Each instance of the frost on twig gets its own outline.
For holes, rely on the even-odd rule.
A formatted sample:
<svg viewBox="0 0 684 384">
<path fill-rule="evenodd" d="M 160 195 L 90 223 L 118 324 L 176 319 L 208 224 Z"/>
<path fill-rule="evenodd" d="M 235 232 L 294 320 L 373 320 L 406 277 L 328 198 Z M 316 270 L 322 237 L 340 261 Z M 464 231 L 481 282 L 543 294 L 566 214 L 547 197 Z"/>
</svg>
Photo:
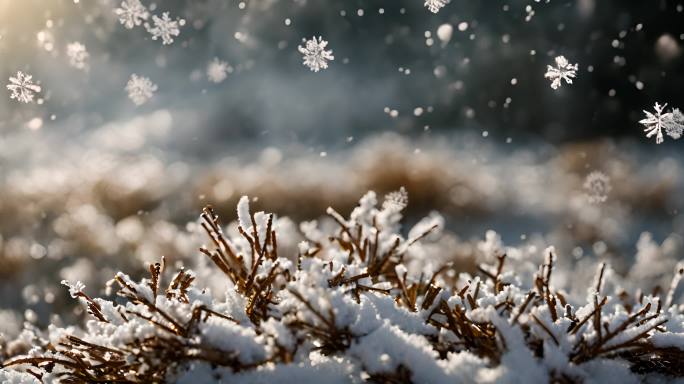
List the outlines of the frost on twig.
<svg viewBox="0 0 684 384">
<path fill-rule="evenodd" d="M 684 271 L 678 264 L 668 292 L 628 292 L 609 281 L 617 277 L 605 263 L 600 264 L 586 298 L 557 288 L 560 258 L 553 247 L 546 248 L 542 264 L 537 266 L 513 248 L 505 248 L 493 231 L 479 247 L 488 260 L 475 275 L 461 271 L 456 263 L 446 263 L 437 268 L 430 267 L 444 222 L 435 215 L 418 223 L 405 238 L 400 231 L 401 212 L 408 198 L 402 189 L 379 206 L 375 192 L 367 193 L 347 218 L 329 207 L 327 223 L 313 230 L 312 224 L 302 225 L 303 238 L 295 261 L 278 252 L 278 230 L 283 223 L 275 215 L 251 211 L 247 196 L 239 201 L 237 224 L 225 228 L 211 206 L 204 209 L 199 219 L 210 243 L 199 250 L 214 264 L 227 289 L 223 294 L 214 295 L 195 281 L 195 274 L 182 268 L 170 276 L 165 273 L 164 260 L 148 266 L 149 276 L 137 282 L 119 271 L 114 278 L 124 302 L 88 297 L 81 283 L 67 284 L 70 294 L 86 305 L 93 318 L 84 329 L 50 327 L 45 333 L 31 327 L 24 331 L 33 344 L 30 353 L 5 358 L 0 377 L 14 380 L 80 382 L 265 382 L 278 378 L 285 383 L 298 376 L 334 382 L 431 383 L 458 382 L 466 378 L 484 378 L 512 382 L 585 382 L 588 377 L 601 382 L 618 376 L 629 381 L 653 373 L 660 378 L 684 378 L 684 337 L 680 328 L 684 318 L 675 293 Z"/>
</svg>

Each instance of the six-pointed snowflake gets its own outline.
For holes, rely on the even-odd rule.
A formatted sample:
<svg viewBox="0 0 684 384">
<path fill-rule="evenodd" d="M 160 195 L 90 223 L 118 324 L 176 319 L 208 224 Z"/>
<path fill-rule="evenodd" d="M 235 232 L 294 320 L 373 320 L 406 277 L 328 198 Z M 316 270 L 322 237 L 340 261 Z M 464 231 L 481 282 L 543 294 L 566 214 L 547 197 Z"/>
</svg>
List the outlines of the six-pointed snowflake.
<svg viewBox="0 0 684 384">
<path fill-rule="evenodd" d="M 662 124 L 666 132 L 666 134 L 674 139 L 679 139 L 684 132 L 684 114 L 677 108 L 673 108 L 669 118 L 664 120 Z"/>
<path fill-rule="evenodd" d="M 328 60 L 334 60 L 334 56 L 332 54 L 332 50 L 325 50 L 328 43 L 319 36 L 317 39 L 315 36 L 313 38 L 305 42 L 305 47 L 299 46 L 298 47 L 299 52 L 303 54 L 303 64 L 311 69 L 311 71 L 318 72 L 319 70 L 328 68 Z"/>
<path fill-rule="evenodd" d="M 608 195 L 612 188 L 610 182 L 610 178 L 605 174 L 599 171 L 594 171 L 587 175 L 583 186 L 586 192 L 586 196 L 589 202 L 595 204 L 604 202 L 608 199 Z"/>
<path fill-rule="evenodd" d="M 5 87 L 11 92 L 10 98 L 25 103 L 29 103 L 33 101 L 34 93 L 37 93 L 41 91 L 41 87 L 38 85 L 33 83 L 31 75 L 18 71 L 15 77 L 9 77 L 10 84 Z"/>
<path fill-rule="evenodd" d="M 141 4 L 140 0 L 124 0 L 121 4 L 120 8 L 116 8 L 114 11 L 119 18 L 120 23 L 124 25 L 124 28 L 131 29 L 135 26 L 141 25 L 143 21 L 148 19 L 149 15 L 146 7 Z"/>
<path fill-rule="evenodd" d="M 179 35 L 180 31 L 179 27 L 185 24 L 185 19 L 178 19 L 174 20 L 170 18 L 168 12 L 164 12 L 161 18 L 155 15 L 151 16 L 154 27 L 147 23 L 144 24 L 148 32 L 152 35 L 152 39 L 156 40 L 161 37 L 163 45 L 171 44 L 174 40 L 173 37 Z"/>
<path fill-rule="evenodd" d="M 233 69 L 228 63 L 217 58 L 215 58 L 211 61 L 210 61 L 207 67 L 207 77 L 211 82 L 215 83 L 219 83 L 226 79 L 227 75 L 233 71 Z"/>
<path fill-rule="evenodd" d="M 136 74 L 132 74 L 125 88 L 128 93 L 129 97 L 137 106 L 141 105 L 145 103 L 153 96 L 157 89 L 157 85 L 151 82 L 149 78 L 138 76 Z"/>
<path fill-rule="evenodd" d="M 78 42 L 74 42 L 67 45 L 67 49 L 66 52 L 69 59 L 69 64 L 73 67 L 79 69 L 84 70 L 88 68 L 88 62 L 89 55 L 86 49 L 85 45 Z"/>
<path fill-rule="evenodd" d="M 562 80 L 565 80 L 568 85 L 573 83 L 572 79 L 576 77 L 576 72 L 578 69 L 578 64 L 569 64 L 568 60 L 562 55 L 555 58 L 556 67 L 549 65 L 547 67 L 547 71 L 544 76 L 544 77 L 552 80 L 551 88 L 558 89 L 562 84 Z"/>
<path fill-rule="evenodd" d="M 439 10 L 447 4 L 447 0 L 425 0 L 424 6 L 428 8 L 431 12 L 435 13 L 439 12 Z"/>
<path fill-rule="evenodd" d="M 645 126 L 644 132 L 646 132 L 646 137 L 649 138 L 655 135 L 656 137 L 656 143 L 659 144 L 663 142 L 664 138 L 662 130 L 665 128 L 667 134 L 676 139 L 678 139 L 681 135 L 683 127 L 680 124 L 678 129 L 676 123 L 674 123 L 673 114 L 669 112 L 663 113 L 667 105 L 667 103 L 660 105 L 657 101 L 654 106 L 655 114 L 645 110 L 646 118 L 639 121 L 639 123 Z M 682 116 L 678 109 L 677 111 L 678 115 Z"/>
</svg>

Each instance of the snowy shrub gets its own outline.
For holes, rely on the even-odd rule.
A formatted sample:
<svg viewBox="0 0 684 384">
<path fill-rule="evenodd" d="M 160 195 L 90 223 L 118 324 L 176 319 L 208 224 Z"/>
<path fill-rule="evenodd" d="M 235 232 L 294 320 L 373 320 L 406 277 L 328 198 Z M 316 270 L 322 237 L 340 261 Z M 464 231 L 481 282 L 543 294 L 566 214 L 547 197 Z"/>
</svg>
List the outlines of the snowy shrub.
<svg viewBox="0 0 684 384">
<path fill-rule="evenodd" d="M 674 296 L 684 269 L 679 263 L 668 290 L 654 289 L 652 294 L 622 288 L 622 280 L 603 262 L 597 266 L 594 280 L 584 293 L 574 294 L 556 287 L 554 273 L 559 257 L 552 246 L 544 250 L 545 261 L 539 266 L 517 249 L 504 247 L 493 231 L 479 247 L 484 261 L 476 275 L 457 273 L 459 266 L 449 263 L 437 268 L 429 260 L 437 256 L 427 251 L 443 229 L 443 219 L 436 215 L 421 221 L 403 237 L 399 224 L 408 198 L 404 190 L 388 195 L 382 205 L 374 192 L 367 192 L 347 219 L 330 207 L 327 212 L 334 225 L 302 223 L 302 240 L 297 255 L 280 255 L 278 249 L 279 218 L 272 214 L 250 212 L 248 198 L 239 201 L 237 231 L 225 232 L 211 206 L 204 209 L 200 221 L 212 245 L 199 248 L 224 276 L 225 294 L 216 294 L 196 283 L 195 273 L 182 269 L 169 277 L 163 261 L 149 265 L 149 276 L 137 282 L 119 271 L 113 279 L 121 299 L 90 298 L 81 282 L 67 284 L 70 295 L 80 301 L 91 317 L 83 328 L 50 326 L 43 332 L 29 325 L 14 342 L 14 353 L 3 346 L 3 381 L 16 383 L 51 382 L 218 382 L 294 382 L 313 379 L 334 382 L 405 382 L 428 383 L 457 382 L 597 382 L 636 381 L 641 377 L 684 376 L 684 315 Z"/>
</svg>

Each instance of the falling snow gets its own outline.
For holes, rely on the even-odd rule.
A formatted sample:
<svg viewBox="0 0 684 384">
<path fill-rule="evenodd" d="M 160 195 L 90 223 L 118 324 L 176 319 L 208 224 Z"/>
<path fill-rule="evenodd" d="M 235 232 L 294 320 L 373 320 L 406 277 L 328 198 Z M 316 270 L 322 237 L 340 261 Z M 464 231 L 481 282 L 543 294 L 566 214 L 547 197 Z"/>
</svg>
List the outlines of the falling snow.
<svg viewBox="0 0 684 384">
<path fill-rule="evenodd" d="M 585 181 L 583 185 L 588 201 L 593 204 L 602 203 L 608 199 L 608 195 L 612 189 L 610 182 L 610 178 L 602 172 L 598 171 L 594 171 L 586 176 Z"/>
<path fill-rule="evenodd" d="M 224 81 L 227 77 L 229 73 L 233 71 L 233 69 L 228 63 L 217 58 L 214 58 L 207 66 L 206 75 L 210 82 L 216 83 L 220 83 Z"/>
<path fill-rule="evenodd" d="M 425 0 L 424 6 L 434 13 L 438 13 L 442 7 L 443 8 L 447 3 L 447 0 Z"/>
<path fill-rule="evenodd" d="M 186 23 L 184 19 L 178 19 L 174 20 L 170 18 L 168 12 L 164 12 L 161 18 L 156 15 L 152 16 L 153 25 L 146 23 L 145 26 L 148 32 L 152 35 L 152 39 L 155 40 L 161 38 L 162 44 L 167 45 L 174 43 L 174 38 L 180 35 L 180 26 L 182 26 Z"/>
<path fill-rule="evenodd" d="M 129 98 L 138 106 L 145 104 L 148 100 L 152 98 L 154 94 L 157 90 L 157 85 L 152 82 L 149 78 L 137 76 L 136 74 L 132 74 L 125 88 L 128 93 Z"/>
<path fill-rule="evenodd" d="M 303 54 L 303 64 L 311 69 L 311 71 L 316 72 L 328 68 L 328 60 L 333 61 L 334 57 L 332 54 L 332 50 L 325 50 L 328 44 L 328 42 L 324 40 L 320 36 L 316 39 L 315 35 L 312 39 L 305 41 L 305 47 L 299 46 L 298 47 L 299 52 Z"/>
<path fill-rule="evenodd" d="M 643 111 L 646 115 L 646 117 L 638 122 L 646 127 L 644 129 L 647 138 L 656 137 L 656 143 L 661 144 L 664 140 L 663 130 L 665 130 L 665 134 L 674 139 L 679 139 L 684 131 L 684 116 L 677 107 L 670 112 L 664 112 L 668 104 L 666 103 L 662 105 L 656 102 L 654 106 L 654 113 L 645 110 Z"/>
<path fill-rule="evenodd" d="M 558 89 L 562 84 L 562 79 L 568 84 L 572 84 L 573 80 L 572 79 L 576 77 L 576 73 L 578 69 L 578 64 L 570 64 L 567 59 L 563 56 L 557 56 L 555 59 L 556 66 L 554 67 L 550 65 L 547 66 L 547 71 L 544 76 L 546 78 L 552 80 L 551 84 L 551 88 Z"/>
<path fill-rule="evenodd" d="M 146 7 L 141 4 L 140 0 L 125 0 L 121 3 L 120 8 L 115 8 L 114 13 L 119 17 L 119 21 L 126 29 L 131 29 L 142 24 L 149 17 L 149 13 Z"/>
<path fill-rule="evenodd" d="M 11 93 L 9 97 L 23 103 L 30 103 L 33 101 L 35 94 L 41 91 L 41 87 L 38 85 L 33 83 L 32 76 L 19 70 L 15 76 L 9 78 L 9 83 L 6 87 Z"/>
</svg>

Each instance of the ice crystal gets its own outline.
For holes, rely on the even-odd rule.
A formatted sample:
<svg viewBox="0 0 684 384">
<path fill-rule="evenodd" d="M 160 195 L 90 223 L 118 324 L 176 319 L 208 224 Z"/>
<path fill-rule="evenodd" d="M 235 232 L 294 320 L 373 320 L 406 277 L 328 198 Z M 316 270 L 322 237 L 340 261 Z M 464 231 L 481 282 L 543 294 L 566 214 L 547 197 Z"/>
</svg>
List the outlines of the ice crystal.
<svg viewBox="0 0 684 384">
<path fill-rule="evenodd" d="M 154 94 L 157 90 L 157 85 L 152 82 L 149 78 L 135 75 L 137 74 L 132 74 L 125 88 L 128 93 L 130 99 L 138 106 L 143 104 L 147 102 Z"/>
<path fill-rule="evenodd" d="M 325 39 L 324 41 L 320 35 L 317 39 L 315 36 L 311 39 L 306 41 L 304 47 L 298 46 L 299 52 L 303 54 L 303 64 L 311 69 L 311 71 L 318 72 L 319 70 L 328 68 L 328 60 L 332 61 L 335 58 L 332 54 L 332 50 L 325 50 L 328 43 Z"/>
<path fill-rule="evenodd" d="M 610 178 L 605 174 L 599 171 L 594 171 L 587 175 L 583 186 L 586 192 L 587 199 L 593 204 L 605 202 L 607 199 L 608 195 L 612 188 L 610 182 Z"/>
<path fill-rule="evenodd" d="M 80 292 L 81 293 L 85 287 L 85 283 L 84 285 L 81 281 L 76 281 L 76 283 L 72 284 L 67 281 L 68 280 L 63 280 L 62 279 L 61 284 L 69 288 L 69 293 L 72 298 L 77 298 Z"/>
<path fill-rule="evenodd" d="M 578 69 L 578 64 L 570 64 L 566 58 L 563 55 L 555 57 L 555 61 L 556 67 L 549 65 L 547 67 L 547 71 L 544 76 L 546 79 L 552 79 L 551 88 L 558 89 L 562 84 L 562 80 L 565 80 L 567 84 L 572 84 L 572 79 L 576 77 L 576 72 Z"/>
<path fill-rule="evenodd" d="M 164 45 L 172 44 L 174 40 L 173 37 L 179 35 L 180 31 L 179 27 L 185 24 L 185 19 L 178 19 L 174 20 L 170 18 L 168 12 L 164 12 L 161 18 L 156 15 L 152 15 L 153 26 L 145 22 L 145 26 L 148 32 L 152 35 L 152 39 L 155 40 L 161 38 Z"/>
<path fill-rule="evenodd" d="M 385 197 L 383 204 L 383 208 L 388 210 L 399 211 L 403 210 L 408 204 L 408 194 L 405 188 L 402 186 L 399 190 L 388 193 Z"/>
<path fill-rule="evenodd" d="M 41 91 L 41 87 L 38 85 L 33 83 L 32 79 L 32 75 L 18 71 L 15 77 L 10 77 L 9 80 L 10 84 L 6 86 L 11 93 L 10 98 L 24 103 L 28 103 L 32 102 L 35 95 L 33 94 Z"/>
<path fill-rule="evenodd" d="M 655 135 L 656 137 L 656 143 L 659 144 L 664 141 L 663 128 L 666 134 L 674 139 L 679 139 L 684 131 L 684 116 L 677 107 L 670 112 L 664 112 L 667 105 L 666 103 L 662 105 L 656 102 L 654 106 L 655 114 L 645 110 L 646 118 L 639 121 L 639 123 L 645 126 L 644 132 L 646 133 L 646 137 L 649 138 Z"/>
<path fill-rule="evenodd" d="M 141 4 L 140 0 L 125 0 L 121 3 L 120 8 L 116 8 L 114 11 L 119 18 L 120 23 L 127 29 L 131 29 L 135 26 L 141 25 L 143 21 L 148 19 L 149 13 L 144 5 Z"/>
<path fill-rule="evenodd" d="M 228 63 L 217 58 L 215 58 L 211 61 L 210 61 L 207 67 L 206 72 L 208 80 L 214 83 L 220 83 L 226 79 L 228 74 L 232 72 L 233 69 Z"/>
<path fill-rule="evenodd" d="M 86 49 L 85 45 L 78 42 L 74 42 L 67 45 L 67 55 L 69 59 L 69 64 L 73 67 L 82 70 L 88 69 L 88 62 L 89 54 Z"/>
<path fill-rule="evenodd" d="M 436 13 L 447 4 L 447 0 L 425 0 L 424 6 L 430 10 L 431 12 Z"/>
</svg>

